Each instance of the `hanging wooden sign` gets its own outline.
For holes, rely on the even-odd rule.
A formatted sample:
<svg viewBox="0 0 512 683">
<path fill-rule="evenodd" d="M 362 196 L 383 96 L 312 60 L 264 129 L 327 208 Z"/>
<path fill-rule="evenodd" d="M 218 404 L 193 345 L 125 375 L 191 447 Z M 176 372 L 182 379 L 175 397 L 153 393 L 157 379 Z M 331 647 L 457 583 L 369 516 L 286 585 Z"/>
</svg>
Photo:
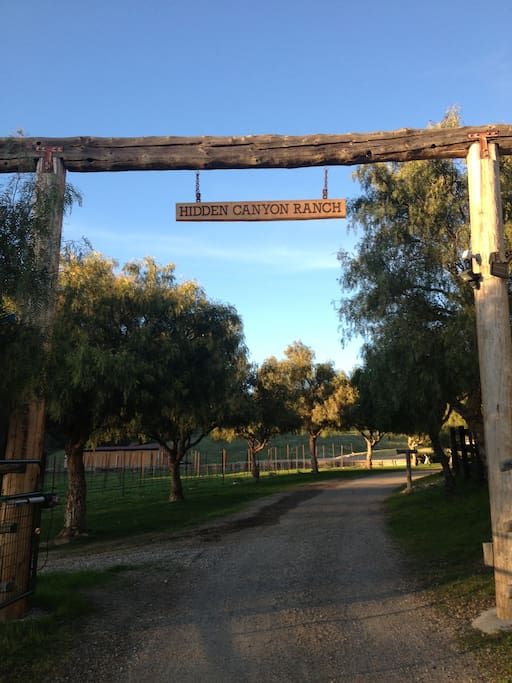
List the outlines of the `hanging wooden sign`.
<svg viewBox="0 0 512 683">
<path fill-rule="evenodd" d="M 241 202 L 210 202 L 176 203 L 176 221 L 263 221 L 323 219 L 346 218 L 346 199 L 322 199 L 320 200 L 285 200 Z"/>
</svg>

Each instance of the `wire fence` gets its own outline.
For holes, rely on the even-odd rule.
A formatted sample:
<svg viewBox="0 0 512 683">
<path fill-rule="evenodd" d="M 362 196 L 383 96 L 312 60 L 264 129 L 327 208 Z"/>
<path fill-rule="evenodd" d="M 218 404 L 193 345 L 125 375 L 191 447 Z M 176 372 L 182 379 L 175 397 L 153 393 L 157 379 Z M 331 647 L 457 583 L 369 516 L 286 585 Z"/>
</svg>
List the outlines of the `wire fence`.
<svg viewBox="0 0 512 683">
<path fill-rule="evenodd" d="M 122 496 L 150 488 L 168 488 L 170 476 L 168 457 L 158 448 L 152 449 L 140 448 L 132 449 L 99 449 L 95 451 L 87 451 L 84 455 L 84 462 L 88 495 L 105 494 Z M 250 476 L 252 465 L 249 454 L 243 454 L 238 451 L 231 454 L 224 448 L 213 454 L 207 454 L 197 450 L 190 451 L 182 462 L 180 469 L 182 479 L 203 478 L 230 478 L 240 476 Z M 271 447 L 258 454 L 257 459 L 260 472 L 269 473 L 278 473 L 308 471 L 312 469 L 312 460 L 305 445 L 287 446 Z M 342 445 L 329 447 L 319 446 L 317 456 L 320 469 L 340 469 L 346 467 L 366 467 L 365 452 L 344 454 Z M 68 477 L 66 459 L 61 455 L 48 456 L 45 477 L 45 487 L 62 496 L 66 493 Z M 403 459 L 396 458 L 396 449 L 383 449 L 375 452 L 373 467 L 400 466 Z"/>
<path fill-rule="evenodd" d="M 0 532 L 2 540 L 0 559 L 0 609 L 18 601 L 32 592 L 35 583 L 40 512 L 40 504 L 35 504 L 26 499 L 15 496 L 2 496 L 0 504 Z"/>
</svg>

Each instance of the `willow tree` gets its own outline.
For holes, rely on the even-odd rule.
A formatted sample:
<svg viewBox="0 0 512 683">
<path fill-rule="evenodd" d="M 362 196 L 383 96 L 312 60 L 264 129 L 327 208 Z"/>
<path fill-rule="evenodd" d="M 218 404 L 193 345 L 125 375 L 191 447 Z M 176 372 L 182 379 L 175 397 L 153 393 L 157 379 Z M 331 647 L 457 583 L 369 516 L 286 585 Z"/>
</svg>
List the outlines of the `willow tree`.
<svg viewBox="0 0 512 683">
<path fill-rule="evenodd" d="M 138 308 L 145 313 L 138 317 L 127 333 L 129 351 L 133 356 L 132 371 L 137 388 L 128 401 L 128 411 L 136 420 L 140 433 L 161 445 L 168 454 L 172 481 L 170 501 L 183 501 L 184 495 L 179 468 L 187 452 L 215 428 L 222 427 L 235 408 L 245 376 L 246 354 L 241 320 L 235 310 L 230 306 L 210 301 L 203 290 L 191 281 L 173 287 L 159 268 L 145 264 L 133 264 L 125 271 L 140 296 Z"/>
<path fill-rule="evenodd" d="M 355 175 L 361 186 L 361 194 L 349 204 L 350 225 L 360 231 L 361 237 L 354 254 L 339 252 L 342 271 L 340 281 L 344 293 L 340 305 L 340 316 L 345 336 L 355 332 L 362 335 L 370 347 L 390 341 L 393 331 L 409 338 L 423 358 L 428 358 L 432 335 L 440 339 L 437 352 L 445 354 L 441 362 L 456 380 L 457 392 L 450 392 L 450 401 L 476 429 L 481 422 L 478 367 L 474 318 L 473 292 L 461 276 L 463 251 L 469 247 L 467 188 L 464 168 L 459 163 L 448 160 L 411 162 L 407 164 L 385 163 L 358 169 Z M 439 125 L 448 126 L 457 123 L 452 114 Z M 400 370 L 401 358 L 397 355 L 388 358 L 398 364 L 396 370 Z M 401 384 L 397 384 L 395 393 L 406 387 Z"/>
<path fill-rule="evenodd" d="M 115 273 L 116 263 L 92 251 L 81 253 L 67 250 L 62 256 L 59 280 L 57 312 L 54 327 L 51 354 L 48 365 L 47 380 L 49 427 L 63 439 L 67 462 L 68 486 L 61 539 L 67 540 L 86 532 L 86 482 L 83 460 L 83 452 L 87 442 L 120 423 L 126 396 L 133 385 L 131 377 L 131 361 L 126 352 L 126 328 L 131 318 L 130 293 L 123 278 Z"/>
<path fill-rule="evenodd" d="M 35 323 L 39 308 L 45 304 L 50 276 L 38 255 L 39 246 L 47 234 L 47 217 L 51 207 L 52 197 L 39 192 L 33 176 L 24 177 L 12 176 L 0 188 L 0 375 L 2 379 L 0 386 L 0 452 L 2 452 L 7 430 L 7 424 L 11 411 L 28 395 L 41 390 L 45 344 L 40 327 Z M 79 194 L 69 185 L 65 193 L 65 209 L 70 209 L 73 201 L 80 200 Z"/>
</svg>

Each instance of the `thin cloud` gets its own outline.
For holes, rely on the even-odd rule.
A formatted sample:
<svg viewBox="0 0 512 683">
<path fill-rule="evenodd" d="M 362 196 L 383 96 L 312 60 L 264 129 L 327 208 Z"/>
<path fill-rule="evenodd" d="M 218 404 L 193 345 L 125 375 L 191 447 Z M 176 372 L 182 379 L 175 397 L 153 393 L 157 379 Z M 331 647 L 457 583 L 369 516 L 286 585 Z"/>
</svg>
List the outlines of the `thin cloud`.
<svg viewBox="0 0 512 683">
<path fill-rule="evenodd" d="M 130 251 L 141 257 L 150 252 L 162 261 L 163 256 L 175 262 L 181 256 L 198 260 L 204 259 L 263 267 L 277 268 L 290 272 L 299 272 L 329 270 L 337 270 L 339 266 L 335 253 L 330 253 L 316 249 L 303 249 L 280 245 L 261 245 L 245 243 L 239 246 L 235 245 L 213 244 L 194 237 L 167 236 L 160 233 L 142 232 L 126 232 L 120 233 L 110 229 L 74 226 L 66 231 L 66 238 L 78 238 L 84 236 L 91 240 L 93 247 L 101 251 L 113 251 L 116 258 L 115 252 L 122 241 L 123 246 L 129 245 Z"/>
</svg>

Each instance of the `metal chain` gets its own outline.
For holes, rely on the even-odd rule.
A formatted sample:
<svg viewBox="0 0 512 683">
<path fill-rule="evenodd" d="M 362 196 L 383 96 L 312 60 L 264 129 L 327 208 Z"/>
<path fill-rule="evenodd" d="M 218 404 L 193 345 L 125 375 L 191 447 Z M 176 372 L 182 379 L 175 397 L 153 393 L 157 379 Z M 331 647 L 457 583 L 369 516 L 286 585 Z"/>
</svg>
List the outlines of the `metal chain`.
<svg viewBox="0 0 512 683">
<path fill-rule="evenodd" d="M 201 202 L 200 181 L 200 173 L 196 172 L 195 190 L 195 194 L 196 202 L 199 203 Z"/>
<path fill-rule="evenodd" d="M 322 193 L 322 197 L 324 200 L 329 198 L 328 197 L 328 168 L 324 169 L 324 185 Z"/>
</svg>

